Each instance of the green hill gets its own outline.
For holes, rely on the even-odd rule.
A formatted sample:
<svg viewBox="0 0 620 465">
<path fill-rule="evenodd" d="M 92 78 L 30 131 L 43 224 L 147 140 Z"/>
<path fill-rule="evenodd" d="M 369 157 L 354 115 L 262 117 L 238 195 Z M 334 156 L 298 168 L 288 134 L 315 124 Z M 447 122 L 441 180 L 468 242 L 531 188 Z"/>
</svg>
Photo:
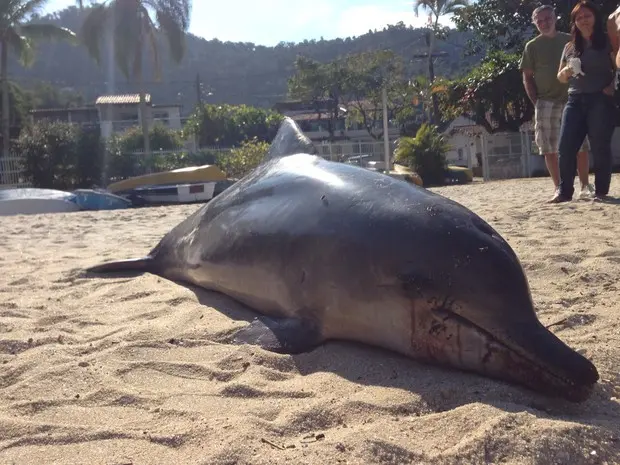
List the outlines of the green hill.
<svg viewBox="0 0 620 465">
<path fill-rule="evenodd" d="M 388 48 L 405 58 L 411 75 L 425 73 L 426 60 L 412 57 L 426 51 L 423 30 L 406 27 L 401 23 L 375 32 L 371 31 L 359 37 L 294 43 L 281 43 L 274 47 L 261 46 L 250 43 L 237 43 L 207 40 L 188 34 L 186 56 L 179 66 L 169 60 L 165 43 L 161 41 L 163 78 L 161 82 L 154 82 L 148 60 L 145 78 L 155 103 L 164 104 L 181 103 L 185 114 L 191 112 L 197 101 L 196 76 L 200 75 L 203 102 L 213 103 L 247 104 L 267 108 L 286 96 L 287 80 L 294 71 L 294 59 L 301 54 L 325 62 L 347 54 L 371 50 Z M 60 43 L 47 43 L 38 48 L 36 64 L 30 69 L 22 69 L 14 59 L 10 60 L 10 76 L 25 87 L 41 79 L 60 88 L 72 88 L 81 93 L 87 102 L 91 102 L 99 95 L 113 90 L 117 93 L 136 92 L 136 85 L 125 80 L 104 55 L 104 64 L 100 69 L 83 48 Z M 479 61 L 479 57 L 464 57 L 465 45 L 471 35 L 453 31 L 446 41 L 438 41 L 436 50 L 446 52 L 447 56 L 436 59 L 435 71 L 438 76 L 456 76 Z M 41 19 L 78 31 L 85 15 L 74 6 Z"/>
</svg>

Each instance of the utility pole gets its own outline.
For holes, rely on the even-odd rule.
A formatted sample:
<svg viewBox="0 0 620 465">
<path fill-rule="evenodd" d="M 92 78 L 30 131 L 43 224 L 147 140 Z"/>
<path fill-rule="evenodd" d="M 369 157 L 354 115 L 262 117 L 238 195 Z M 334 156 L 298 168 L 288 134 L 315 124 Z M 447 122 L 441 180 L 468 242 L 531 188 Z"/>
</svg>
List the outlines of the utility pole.
<svg viewBox="0 0 620 465">
<path fill-rule="evenodd" d="M 429 84 L 432 86 L 435 78 L 434 71 L 434 67 L 433 58 L 448 56 L 448 52 L 437 52 L 430 54 L 427 52 L 424 53 L 414 54 L 412 58 L 424 58 L 428 59 Z M 439 114 L 439 109 L 437 99 L 435 95 L 431 92 L 431 97 L 433 105 L 433 119 L 435 122 Z M 430 42 L 427 36 L 427 46 Z"/>
<path fill-rule="evenodd" d="M 195 82 L 196 87 L 197 99 L 197 104 L 200 109 L 202 106 L 201 87 L 201 85 L 200 76 L 198 72 L 196 78 L 196 84 Z"/>
<path fill-rule="evenodd" d="M 387 101 L 387 87 L 384 81 L 382 91 L 383 118 L 383 129 L 384 151 L 384 156 L 385 170 L 386 174 L 389 174 L 391 170 L 390 163 L 389 137 L 388 130 L 388 124 Z"/>
</svg>

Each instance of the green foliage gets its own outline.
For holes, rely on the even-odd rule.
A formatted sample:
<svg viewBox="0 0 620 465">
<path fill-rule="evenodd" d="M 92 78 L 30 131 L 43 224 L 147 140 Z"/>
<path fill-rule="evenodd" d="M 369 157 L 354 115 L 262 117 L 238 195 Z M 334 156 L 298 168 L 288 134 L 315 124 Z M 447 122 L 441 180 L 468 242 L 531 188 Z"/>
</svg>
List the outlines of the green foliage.
<svg viewBox="0 0 620 465">
<path fill-rule="evenodd" d="M 75 150 L 76 157 L 75 168 L 75 188 L 89 188 L 95 185 L 100 185 L 106 180 L 102 177 L 106 153 L 105 141 L 101 136 L 100 127 L 97 125 L 78 127 L 76 131 Z"/>
<path fill-rule="evenodd" d="M 418 131 L 415 138 L 407 137 L 401 137 L 398 141 L 395 151 L 395 161 L 399 163 L 407 166 L 419 174 L 422 179 L 425 186 L 436 185 L 442 185 L 444 182 L 447 165 L 445 158 L 445 153 L 450 149 L 442 134 L 438 132 L 437 128 L 428 124 L 423 124 Z"/>
<path fill-rule="evenodd" d="M 269 143 L 256 139 L 249 141 L 244 141 L 240 147 L 232 149 L 229 154 L 223 154 L 218 157 L 217 164 L 220 169 L 226 173 L 228 178 L 234 179 L 235 178 L 239 179 L 243 177 L 259 165 L 264 160 L 269 148 Z"/>
<path fill-rule="evenodd" d="M 537 0 L 510 1 L 504 0 L 477 0 L 468 7 L 455 13 L 453 20 L 459 31 L 473 33 L 474 37 L 469 41 L 468 48 L 469 52 L 477 54 L 486 50 L 492 51 L 499 50 L 516 53 L 521 53 L 526 41 L 538 34 L 536 29 L 531 20 L 531 16 L 534 9 L 542 4 Z M 570 11 L 576 2 L 561 0 L 552 0 L 546 3 L 555 7 L 558 18 L 557 28 L 561 31 L 569 32 L 569 21 Z M 618 6 L 616 0 L 593 0 L 601 9 L 604 18 Z"/>
<path fill-rule="evenodd" d="M 45 82 L 38 82 L 23 91 L 28 94 L 33 108 L 41 109 L 60 108 L 70 108 L 83 106 L 85 102 L 83 97 L 80 93 L 70 89 L 62 89 Z"/>
<path fill-rule="evenodd" d="M 185 136 L 198 136 L 199 146 L 212 146 L 233 147 L 253 139 L 270 142 L 276 135 L 283 116 L 277 112 L 245 105 L 216 105 L 207 104 L 193 113 L 186 123 L 184 130 Z"/>
<path fill-rule="evenodd" d="M 71 43 L 75 43 L 75 34 L 70 30 L 50 24 L 35 23 L 29 22 L 30 17 L 40 11 L 47 0 L 16 0 L 8 1 L 0 1 L 0 48 L 2 52 L 0 60 L 1 92 L 3 100 L 1 120 L 3 155 L 8 156 L 10 152 L 11 137 L 10 124 L 10 93 L 8 79 L 9 51 L 15 55 L 22 66 L 27 67 L 33 65 L 35 53 L 35 43 L 42 40 L 65 40 Z"/>
<path fill-rule="evenodd" d="M 387 92 L 387 105 L 388 119 L 397 121 L 401 127 L 406 126 L 416 113 L 411 106 L 412 95 L 402 58 L 389 50 L 378 50 L 347 55 L 330 62 L 322 63 L 303 56 L 296 59 L 296 72 L 289 81 L 289 97 L 311 103 L 319 119 L 325 114 L 330 138 L 334 138 L 334 121 L 342 117 L 341 105 L 346 107 L 346 119 L 348 124 L 357 123 L 364 127 L 372 138 L 379 140 L 383 137 L 382 90 L 385 85 Z"/>
<path fill-rule="evenodd" d="M 313 104 L 319 118 L 322 114 L 326 114 L 327 130 L 332 141 L 335 136 L 335 122 L 341 114 L 340 105 L 350 84 L 351 74 L 345 62 L 339 59 L 326 63 L 321 63 L 313 59 L 299 55 L 295 61 L 295 72 L 288 82 L 288 94 L 292 98 Z"/>
<path fill-rule="evenodd" d="M 156 123 L 150 129 L 150 143 L 153 150 L 157 150 L 166 151 L 178 149 L 182 144 L 183 140 L 180 132 L 167 128 L 164 124 Z M 142 150 L 144 143 L 144 139 L 141 128 L 133 126 L 121 134 L 116 136 L 120 149 L 124 152 L 133 152 Z"/>
<path fill-rule="evenodd" d="M 185 55 L 185 33 L 188 29 L 191 6 L 191 0 L 167 0 L 163 2 L 153 2 L 149 0 L 126 1 L 122 0 L 111 0 L 96 4 L 88 11 L 80 31 L 80 37 L 89 54 L 98 63 L 102 62 L 100 47 L 110 29 L 114 31 L 114 58 L 117 66 L 125 77 L 142 77 L 144 47 L 149 49 L 152 60 L 155 77 L 159 79 L 161 75 L 160 48 L 157 43 L 156 36 L 161 35 L 167 40 L 170 57 L 178 64 Z"/>
<path fill-rule="evenodd" d="M 149 167 L 156 171 L 164 171 L 170 169 L 177 168 L 175 156 L 164 152 L 179 150 L 182 145 L 182 138 L 179 132 L 168 128 L 160 124 L 155 124 L 149 130 L 149 139 L 152 150 L 150 161 L 143 152 L 144 141 L 142 129 L 136 126 L 130 128 L 122 134 L 113 136 L 108 142 L 108 153 L 106 169 L 108 178 L 115 179 L 141 175 L 147 172 Z"/>
<path fill-rule="evenodd" d="M 348 56 L 343 60 L 346 77 L 345 93 L 343 101 L 347 107 L 347 121 L 361 124 L 374 139 L 378 140 L 383 138 L 382 90 L 385 84 L 387 95 L 387 111 L 388 121 L 396 120 L 402 128 L 416 115 L 411 103 L 412 99 L 412 89 L 408 84 L 404 69 L 403 59 L 388 50 L 365 52 Z"/>
<path fill-rule="evenodd" d="M 204 88 L 203 98 L 209 103 L 245 104 L 270 109 L 287 92 L 287 80 L 294 72 L 294 61 L 299 54 L 324 62 L 332 61 L 338 57 L 369 50 L 389 49 L 404 59 L 407 75 L 426 74 L 426 60 L 412 59 L 414 54 L 424 51 L 424 29 L 408 27 L 401 23 L 391 25 L 354 37 L 344 37 L 331 40 L 311 40 L 267 46 L 246 42 L 231 42 L 214 39 L 208 40 L 189 34 L 185 38 L 187 49 L 184 60 L 177 65 L 168 52 L 168 46 L 163 35 L 156 35 L 156 43 L 160 51 L 160 64 L 163 71 L 161 83 L 149 89 L 154 102 L 163 104 L 178 103 L 191 110 L 196 105 L 196 91 L 192 84 L 198 73 Z M 127 80 L 115 64 L 114 57 L 105 53 L 101 42 L 101 68 L 91 59 L 85 47 L 73 47 L 60 43 L 42 44 L 37 53 L 38 59 L 31 69 L 21 69 L 11 58 L 12 76 L 21 83 L 40 78 L 84 91 L 85 102 L 91 102 L 100 95 L 108 93 L 105 81 L 115 82 L 124 89 L 129 89 Z M 435 71 L 438 76 L 453 76 L 478 61 L 477 57 L 462 58 L 463 47 L 471 34 L 453 31 L 447 41 L 437 41 L 435 51 L 445 51 L 448 55 L 435 61 Z M 84 11 L 74 8 L 67 8 L 40 19 L 79 31 L 86 17 L 92 10 L 88 4 Z M 150 50 L 145 45 L 144 68 L 145 81 L 152 81 L 153 67 Z M 168 1 L 152 0 L 153 4 L 168 4 Z M 210 90 L 214 95 L 206 96 Z"/>
<path fill-rule="evenodd" d="M 30 93 L 25 90 L 15 82 L 9 81 L 9 119 L 11 128 L 20 127 L 26 124 L 29 109 L 31 108 L 32 97 Z M 2 96 L 0 93 L 0 106 L 2 103 Z"/>
<path fill-rule="evenodd" d="M 448 91 L 441 100 L 442 109 L 445 117 L 463 115 L 468 117 L 486 128 L 489 132 L 508 131 L 518 131 L 521 125 L 533 117 L 534 109 L 524 89 L 521 74 L 518 68 L 519 56 L 515 54 L 509 54 L 499 51 L 488 53 L 481 65 L 475 68 L 462 78 L 454 81 L 448 87 Z"/>
<path fill-rule="evenodd" d="M 140 128 L 136 127 L 130 129 L 123 134 L 114 136 L 105 143 L 100 134 L 99 126 L 86 127 L 63 122 L 53 122 L 43 120 L 22 131 L 16 147 L 16 153 L 22 158 L 26 176 L 31 179 L 35 187 L 69 190 L 82 187 L 87 188 L 96 185 L 104 185 L 109 181 L 142 175 L 149 171 L 160 172 L 190 166 L 198 166 L 208 164 L 216 164 L 221 153 L 213 151 L 204 151 L 197 153 L 190 153 L 180 148 L 182 141 L 178 132 L 156 124 L 150 131 L 150 138 L 154 151 L 149 163 L 142 151 L 142 134 Z M 251 161 L 237 154 L 239 168 L 243 168 Z M 264 143 L 259 147 L 268 147 L 268 143 Z"/>
<path fill-rule="evenodd" d="M 98 128 L 83 128 L 68 123 L 60 122 L 41 121 L 25 129 L 20 135 L 17 145 L 18 153 L 23 157 L 22 161 L 26 176 L 30 179 L 35 187 L 65 190 L 83 187 L 89 187 L 100 182 L 101 165 L 104 152 L 104 146 L 100 137 Z"/>
</svg>

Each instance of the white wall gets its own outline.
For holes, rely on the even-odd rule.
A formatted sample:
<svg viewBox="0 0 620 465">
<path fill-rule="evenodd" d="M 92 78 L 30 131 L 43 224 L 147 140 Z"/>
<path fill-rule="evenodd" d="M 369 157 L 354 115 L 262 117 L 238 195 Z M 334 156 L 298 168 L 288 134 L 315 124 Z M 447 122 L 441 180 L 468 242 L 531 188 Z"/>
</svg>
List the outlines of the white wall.
<svg viewBox="0 0 620 465">
<path fill-rule="evenodd" d="M 154 122 L 162 118 L 161 122 L 168 126 L 171 129 L 180 129 L 182 128 L 180 112 L 180 107 L 176 106 L 157 106 L 151 108 L 151 114 Z M 159 117 L 160 113 L 163 116 Z"/>
<path fill-rule="evenodd" d="M 476 125 L 474 121 L 463 116 L 459 116 L 453 120 L 445 131 L 444 129 L 444 134 L 446 141 L 451 148 L 446 154 L 446 160 L 448 164 L 472 168 L 479 165 L 475 154 L 481 152 L 481 145 L 480 138 L 475 135 L 469 133 L 468 129 L 474 129 L 479 133 L 480 127 Z M 466 130 L 464 132 L 451 132 L 458 128 Z"/>
<path fill-rule="evenodd" d="M 446 154 L 446 160 L 449 164 L 471 168 L 478 165 L 476 155 L 476 137 L 460 133 L 456 133 L 446 139 L 451 148 Z"/>
</svg>

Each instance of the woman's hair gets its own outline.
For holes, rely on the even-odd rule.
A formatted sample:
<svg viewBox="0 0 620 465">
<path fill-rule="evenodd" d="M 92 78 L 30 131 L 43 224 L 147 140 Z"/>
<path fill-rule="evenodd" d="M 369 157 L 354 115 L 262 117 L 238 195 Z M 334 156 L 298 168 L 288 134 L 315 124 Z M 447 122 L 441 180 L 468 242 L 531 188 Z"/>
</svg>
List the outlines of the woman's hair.
<svg viewBox="0 0 620 465">
<path fill-rule="evenodd" d="M 581 33 L 575 23 L 575 19 L 578 13 L 581 9 L 586 8 L 590 10 L 594 17 L 594 23 L 592 37 L 591 36 L 592 48 L 599 50 L 604 49 L 607 45 L 607 39 L 603 25 L 602 17 L 598 8 L 591 0 L 580 0 L 571 11 L 570 18 L 572 40 L 571 41 L 577 56 L 579 56 L 583 53 L 585 46 L 585 41 Z"/>
</svg>

